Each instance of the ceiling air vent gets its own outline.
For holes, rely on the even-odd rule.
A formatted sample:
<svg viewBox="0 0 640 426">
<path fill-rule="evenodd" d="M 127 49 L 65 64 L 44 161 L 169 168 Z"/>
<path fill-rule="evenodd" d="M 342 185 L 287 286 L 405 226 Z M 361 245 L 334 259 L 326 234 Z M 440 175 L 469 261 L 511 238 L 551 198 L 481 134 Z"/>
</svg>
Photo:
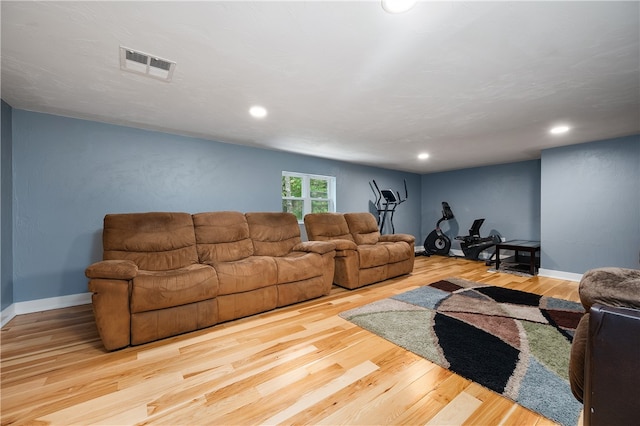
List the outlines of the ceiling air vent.
<svg viewBox="0 0 640 426">
<path fill-rule="evenodd" d="M 175 62 L 160 58 L 156 56 L 120 46 L 120 69 L 140 74 L 146 75 L 150 77 L 165 81 L 171 81 L 176 64 Z"/>
</svg>

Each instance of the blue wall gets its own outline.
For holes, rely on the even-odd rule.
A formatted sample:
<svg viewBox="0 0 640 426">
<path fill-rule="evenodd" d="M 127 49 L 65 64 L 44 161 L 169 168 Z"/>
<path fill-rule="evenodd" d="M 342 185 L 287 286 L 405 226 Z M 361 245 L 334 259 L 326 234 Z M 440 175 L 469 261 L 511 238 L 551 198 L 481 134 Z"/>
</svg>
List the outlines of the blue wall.
<svg viewBox="0 0 640 426">
<path fill-rule="evenodd" d="M 486 218 L 480 232 L 483 237 L 492 234 L 497 234 L 509 239 L 540 240 L 540 160 L 533 160 L 500 165 L 474 168 L 422 175 L 422 243 L 427 234 L 433 230 L 437 221 L 441 216 L 441 201 L 447 201 L 456 217 L 441 224 L 441 228 L 452 240 L 452 249 L 460 249 L 460 243 L 453 239 L 459 235 L 467 235 L 474 220 L 478 218 Z"/>
<path fill-rule="evenodd" d="M 542 206 L 541 213 L 542 244 L 541 261 L 544 268 L 577 273 L 582 273 L 591 268 L 603 266 L 639 267 L 640 245 L 640 135 L 544 150 L 542 154 Z"/>
<path fill-rule="evenodd" d="M 420 232 L 420 175 L 412 174 L 287 153 L 226 144 L 210 141 L 13 109 L 14 245 L 13 276 L 14 301 L 18 302 L 88 292 L 84 269 L 102 256 L 101 234 L 103 217 L 106 213 L 156 211 L 184 211 L 190 213 L 219 210 L 258 211 L 279 211 L 281 207 L 281 174 L 282 170 L 337 176 L 337 211 L 368 211 L 374 198 L 368 182 L 374 179 L 382 186 L 401 189 L 403 179 L 407 180 L 411 199 L 399 207 L 395 220 L 397 232 L 404 232 L 418 236 Z"/>
<path fill-rule="evenodd" d="M 183 211 L 192 213 L 212 210 L 277 211 L 281 208 L 280 179 L 282 170 L 337 176 L 337 211 L 372 211 L 375 197 L 368 183 L 374 178 L 380 187 L 403 191 L 403 179 L 407 180 L 410 199 L 399 207 L 395 217 L 396 231 L 415 235 L 419 246 L 440 216 L 441 201 L 448 201 L 457 217 L 442 226 L 449 236 L 465 235 L 475 218 L 487 218 L 480 234 L 497 233 L 509 239 L 541 239 L 542 245 L 541 268 L 580 274 L 596 266 L 623 266 L 637 268 L 640 245 L 640 136 L 596 142 L 546 150 L 538 160 L 423 175 L 412 174 L 275 151 L 265 150 L 13 109 L 2 102 L 2 195 L 1 200 L 2 310 L 12 303 L 87 292 L 84 268 L 102 257 L 101 234 L 103 216 L 108 213 L 146 211 Z M 453 249 L 460 249 L 454 239 Z"/>
<path fill-rule="evenodd" d="M 474 219 L 484 217 L 486 221 L 481 229 L 481 236 L 497 233 L 508 239 L 529 239 L 541 241 L 541 269 L 579 275 L 592 268 L 604 266 L 640 268 L 640 135 L 628 137 L 580 144 L 544 150 L 540 160 L 422 175 L 422 241 L 441 216 L 441 201 L 449 201 L 456 218 L 443 224 L 442 228 L 448 236 L 466 235 Z M 460 249 L 459 242 L 452 240 L 452 249 Z"/>
<path fill-rule="evenodd" d="M 12 196 L 12 108 L 2 100 L 1 105 L 1 144 L 0 167 L 1 182 L 0 197 L 0 310 L 3 310 L 12 304 L 14 299 L 12 278 L 13 280 L 13 251 Z"/>
</svg>

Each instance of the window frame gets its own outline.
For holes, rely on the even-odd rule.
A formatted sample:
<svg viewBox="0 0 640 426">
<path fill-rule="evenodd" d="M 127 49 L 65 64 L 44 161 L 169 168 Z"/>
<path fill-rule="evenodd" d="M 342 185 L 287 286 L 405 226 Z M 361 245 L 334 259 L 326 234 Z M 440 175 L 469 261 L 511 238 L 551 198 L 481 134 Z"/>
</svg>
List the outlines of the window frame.
<svg viewBox="0 0 640 426">
<path fill-rule="evenodd" d="M 283 169 L 281 176 L 281 187 L 282 185 L 282 179 L 286 177 L 293 177 L 302 179 L 301 197 L 286 196 L 281 194 L 281 201 L 290 200 L 303 201 L 302 217 L 298 221 L 299 224 L 303 224 L 304 216 L 309 213 L 312 213 L 312 201 L 324 201 L 328 202 L 328 212 L 336 212 L 336 177 L 332 176 L 305 173 L 285 171 Z M 327 198 L 315 197 L 311 197 L 311 187 L 310 182 L 312 179 L 317 180 L 322 180 L 327 182 Z"/>
</svg>

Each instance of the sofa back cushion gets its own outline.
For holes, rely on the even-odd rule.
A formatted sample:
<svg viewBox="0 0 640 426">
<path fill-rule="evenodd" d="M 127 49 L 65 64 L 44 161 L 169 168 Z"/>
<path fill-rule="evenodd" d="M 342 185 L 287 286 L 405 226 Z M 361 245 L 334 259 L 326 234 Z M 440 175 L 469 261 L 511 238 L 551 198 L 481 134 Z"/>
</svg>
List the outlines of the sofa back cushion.
<svg viewBox="0 0 640 426">
<path fill-rule="evenodd" d="M 109 214 L 104 217 L 103 242 L 103 260 L 130 260 L 137 264 L 141 270 L 160 271 L 178 269 L 198 262 L 198 257 L 193 223 L 191 215 L 187 213 L 155 212 L 143 213 Z"/>
<path fill-rule="evenodd" d="M 345 213 L 344 216 L 349 228 L 350 233 L 351 233 L 356 244 L 360 245 L 375 244 L 379 241 L 380 235 L 376 219 L 371 213 L 365 212 L 367 213 Z"/>
<path fill-rule="evenodd" d="M 253 255 L 253 245 L 250 238 L 248 225 L 244 213 L 232 211 L 219 211 L 194 214 L 193 218 L 198 255 L 201 262 L 211 264 L 217 262 L 224 262 L 240 260 Z"/>
<path fill-rule="evenodd" d="M 254 255 L 267 256 L 284 256 L 292 251 L 292 247 L 301 242 L 300 231 L 296 216 L 291 213 L 261 212 L 253 212 L 245 214 L 248 223 L 250 235 L 253 242 L 254 250 Z"/>
<path fill-rule="evenodd" d="M 306 232 L 309 240 L 320 241 L 325 241 L 337 239 L 342 239 L 354 241 L 346 221 L 342 213 L 312 213 L 305 215 L 304 220 Z"/>
</svg>

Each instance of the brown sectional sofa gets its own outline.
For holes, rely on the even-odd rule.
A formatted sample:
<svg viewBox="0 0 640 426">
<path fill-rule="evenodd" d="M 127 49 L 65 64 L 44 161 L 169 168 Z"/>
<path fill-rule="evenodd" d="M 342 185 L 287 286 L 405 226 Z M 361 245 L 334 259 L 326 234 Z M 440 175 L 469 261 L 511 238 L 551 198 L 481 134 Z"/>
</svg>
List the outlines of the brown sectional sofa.
<svg viewBox="0 0 640 426">
<path fill-rule="evenodd" d="M 304 221 L 308 239 L 316 241 L 331 241 L 336 244 L 335 267 L 334 283 L 345 288 L 353 289 L 412 272 L 415 258 L 415 237 L 408 234 L 399 234 L 381 235 L 375 217 L 370 213 L 315 213 L 305 215 Z"/>
<path fill-rule="evenodd" d="M 148 342 L 329 294 L 334 274 L 335 244 L 330 242 L 302 242 L 296 217 L 289 213 L 245 213 L 227 211 L 194 214 L 154 212 L 149 213 L 111 214 L 104 217 L 103 242 L 103 260 L 86 268 L 98 330 L 106 350 L 112 350 Z"/>
</svg>

